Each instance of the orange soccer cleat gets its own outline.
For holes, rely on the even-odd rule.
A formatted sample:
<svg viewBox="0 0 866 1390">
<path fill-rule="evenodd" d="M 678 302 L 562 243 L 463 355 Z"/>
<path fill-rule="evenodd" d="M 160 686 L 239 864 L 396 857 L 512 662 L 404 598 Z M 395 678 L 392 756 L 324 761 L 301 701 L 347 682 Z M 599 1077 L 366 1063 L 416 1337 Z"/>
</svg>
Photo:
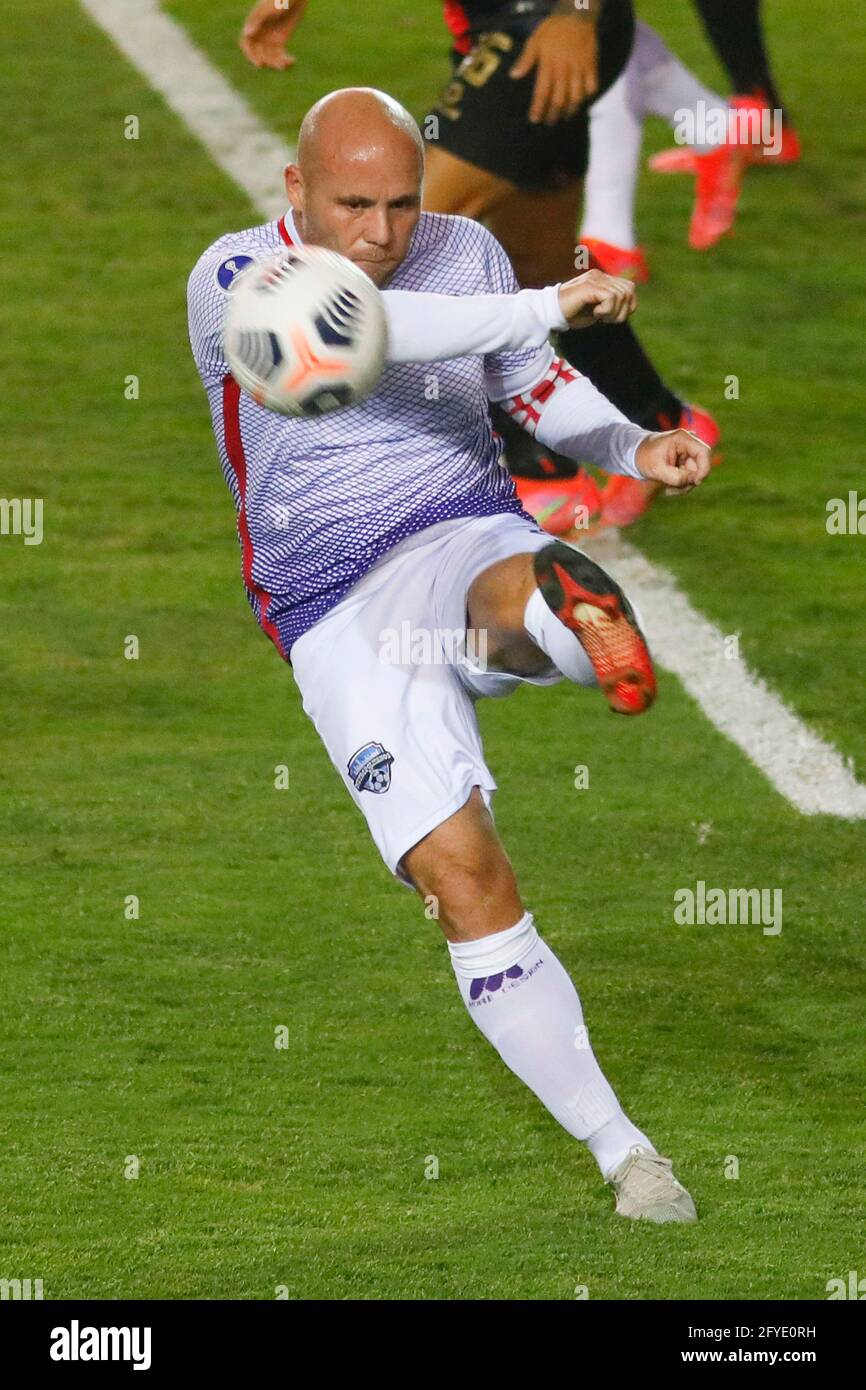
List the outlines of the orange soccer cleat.
<svg viewBox="0 0 866 1390">
<path fill-rule="evenodd" d="M 602 502 L 602 492 L 593 476 L 581 468 L 574 477 L 535 479 L 514 476 L 513 480 L 519 498 L 525 510 L 550 534 L 560 536 L 579 531 L 586 533 L 599 522 Z"/>
<path fill-rule="evenodd" d="M 735 143 L 725 143 L 714 151 L 696 157 L 696 173 L 695 200 L 688 233 L 688 243 L 695 250 L 709 250 L 732 231 L 744 174 L 750 160 L 749 149 Z"/>
<path fill-rule="evenodd" d="M 574 546 L 556 540 L 535 554 L 534 561 L 536 580 L 546 604 L 555 615 L 577 638 L 589 657 L 601 688 L 613 712 L 631 715 L 640 714 L 650 707 L 656 695 L 656 680 L 649 651 L 633 610 L 623 591 L 598 564 Z"/>
<path fill-rule="evenodd" d="M 662 150 L 648 159 L 648 168 L 654 172 L 666 174 L 692 174 L 696 172 L 696 163 L 699 156 L 691 147 L 684 145 Z"/>
<path fill-rule="evenodd" d="M 705 154 L 688 147 L 671 148 L 649 158 L 648 166 L 652 171 L 666 174 L 687 173 L 696 176 L 696 199 L 689 230 L 689 245 L 698 250 L 708 250 L 732 230 L 744 173 L 749 166 L 797 163 L 802 155 L 797 131 L 772 112 L 765 94 L 733 96 L 729 104 L 729 128 L 726 142 Z M 782 120 L 777 149 L 777 119 Z M 768 115 L 772 117 L 771 130 L 767 131 Z"/>
<path fill-rule="evenodd" d="M 752 95 L 734 97 L 730 105 L 739 111 L 749 113 L 745 119 L 749 124 L 751 137 L 748 143 L 749 163 L 756 166 L 786 165 L 798 162 L 802 156 L 798 133 L 786 120 L 783 114 L 772 109 L 765 93 L 757 92 Z M 769 138 L 767 138 L 767 115 L 771 113 Z"/>
<path fill-rule="evenodd" d="M 592 237 L 582 237 L 580 244 L 589 251 L 593 264 L 606 273 L 631 280 L 636 283 L 646 283 L 649 279 L 649 268 L 644 250 L 640 247 L 630 248 L 621 247 Z"/>
</svg>

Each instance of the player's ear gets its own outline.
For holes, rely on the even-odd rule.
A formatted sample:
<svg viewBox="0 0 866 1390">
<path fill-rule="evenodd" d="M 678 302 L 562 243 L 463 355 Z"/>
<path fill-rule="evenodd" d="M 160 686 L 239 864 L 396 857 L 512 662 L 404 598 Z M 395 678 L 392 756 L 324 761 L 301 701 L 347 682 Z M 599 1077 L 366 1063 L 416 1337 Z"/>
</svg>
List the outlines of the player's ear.
<svg viewBox="0 0 866 1390">
<path fill-rule="evenodd" d="M 303 181 L 300 169 L 297 165 L 289 163 L 284 170 L 284 179 L 287 196 L 294 211 L 298 212 L 303 210 Z"/>
</svg>

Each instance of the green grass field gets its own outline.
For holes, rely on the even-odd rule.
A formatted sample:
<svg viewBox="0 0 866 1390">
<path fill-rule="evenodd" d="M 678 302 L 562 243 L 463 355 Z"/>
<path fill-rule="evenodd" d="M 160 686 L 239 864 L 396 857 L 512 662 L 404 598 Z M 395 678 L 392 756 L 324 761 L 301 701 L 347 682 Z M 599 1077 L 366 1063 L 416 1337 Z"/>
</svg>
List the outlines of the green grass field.
<svg viewBox="0 0 866 1390">
<path fill-rule="evenodd" d="M 222 232 L 262 220 L 72 0 L 55 0 L 51 31 L 28 0 L 8 0 L 4 21 L 3 174 L 1 329 L 2 496 L 45 498 L 44 544 L 2 535 L 2 903 L 0 1277 L 42 1278 L 46 1298 L 272 1299 L 279 1285 L 293 1298 L 570 1299 L 581 1283 L 594 1299 L 823 1299 L 827 1280 L 866 1267 L 862 1220 L 866 857 L 863 824 L 800 816 L 706 720 L 671 676 L 647 720 L 615 721 L 589 693 L 530 691 L 481 711 L 488 758 L 500 782 L 496 816 L 531 908 L 580 989 L 597 1053 L 629 1112 L 675 1160 L 703 1215 L 698 1227 L 655 1229 L 617 1220 L 593 1162 L 507 1071 L 464 1013 L 437 928 L 386 872 L 304 716 L 291 675 L 253 623 L 241 589 L 233 513 L 186 341 L 185 279 L 200 250 Z M 740 639 L 746 660 L 866 778 L 862 604 L 866 537 L 826 535 L 825 501 L 862 485 L 862 165 L 859 160 L 864 14 L 855 0 L 817 12 L 803 0 L 766 4 L 776 68 L 807 150 L 800 167 L 750 176 L 736 237 L 702 259 L 685 247 L 689 181 L 642 182 L 640 220 L 656 274 L 641 296 L 640 329 L 672 381 L 718 414 L 726 435 L 724 468 L 689 502 L 662 504 L 631 534 L 644 551 L 674 572 L 703 614 Z M 254 72 L 234 48 L 244 4 L 223 0 L 176 0 L 167 6 L 265 120 L 289 136 L 312 98 L 346 81 L 381 84 L 419 113 L 447 73 L 439 8 L 380 0 L 381 27 L 335 0 L 313 0 L 291 75 Z M 674 926 L 673 893 L 696 883 L 783 889 L 785 926 L 777 938 L 754 926 Z M 689 6 L 654 0 L 640 9 L 706 78 L 722 82 Z M 573 789 L 574 764 L 590 765 L 590 789 Z M 140 116 L 141 139 L 122 138 L 127 114 Z M 723 399 L 727 374 L 739 375 L 740 400 Z M 290 767 L 290 789 L 274 790 L 276 765 Z M 140 377 L 140 399 L 124 399 L 126 375 Z M 127 635 L 140 639 L 139 660 L 123 658 Z M 428 1155 L 439 1158 L 439 1180 L 424 1179 Z M 123 915 L 129 894 L 141 901 L 137 921 Z M 648 149 L 667 142 L 653 125 Z"/>
</svg>

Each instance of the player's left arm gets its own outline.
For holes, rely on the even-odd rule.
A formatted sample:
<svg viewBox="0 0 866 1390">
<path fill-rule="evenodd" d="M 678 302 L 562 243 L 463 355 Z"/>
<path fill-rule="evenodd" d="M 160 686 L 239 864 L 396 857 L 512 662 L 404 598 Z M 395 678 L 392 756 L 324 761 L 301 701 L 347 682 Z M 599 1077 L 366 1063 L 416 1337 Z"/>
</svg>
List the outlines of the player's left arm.
<svg viewBox="0 0 866 1390">
<path fill-rule="evenodd" d="M 503 406 L 515 420 L 543 445 L 577 461 L 589 461 L 609 472 L 662 483 L 671 494 L 687 492 L 701 483 L 710 471 L 710 449 L 691 432 L 680 429 L 658 433 L 648 432 L 627 419 L 594 385 L 560 358 L 555 356 L 541 378 L 527 366 L 517 373 L 487 380 L 489 398 Z"/>
<path fill-rule="evenodd" d="M 489 399 L 504 406 L 520 425 L 551 449 L 575 460 L 593 462 L 606 471 L 663 483 L 671 492 L 686 492 L 701 482 L 710 469 L 710 451 L 698 438 L 681 429 L 655 435 L 629 421 L 609 400 L 546 344 L 532 351 L 494 353 L 485 358 L 485 382 Z M 559 286 L 559 302 L 563 318 L 556 327 L 586 327 L 598 322 L 623 323 L 638 305 L 632 283 L 591 270 Z M 489 287 L 499 293 L 512 294 L 518 289 L 514 270 L 501 244 L 489 233 L 485 233 L 486 277 Z"/>
<path fill-rule="evenodd" d="M 529 116 L 530 123 L 552 125 L 575 114 L 579 107 L 596 95 L 598 88 L 598 49 L 596 27 L 604 0 L 584 0 L 578 8 L 574 0 L 557 0 L 552 12 L 532 31 L 510 73 L 512 78 L 523 78 L 534 70 L 536 74 Z"/>
</svg>

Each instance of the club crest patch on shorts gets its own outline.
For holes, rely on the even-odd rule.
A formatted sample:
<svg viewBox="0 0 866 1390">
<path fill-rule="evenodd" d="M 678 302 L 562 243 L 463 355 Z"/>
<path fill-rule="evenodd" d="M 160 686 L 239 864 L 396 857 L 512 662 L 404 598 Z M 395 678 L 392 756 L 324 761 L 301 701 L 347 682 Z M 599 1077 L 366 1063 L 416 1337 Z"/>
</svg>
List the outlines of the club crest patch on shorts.
<svg viewBox="0 0 866 1390">
<path fill-rule="evenodd" d="M 387 792 L 391 784 L 391 768 L 394 758 L 381 743 L 372 741 L 362 746 L 348 761 L 348 773 L 358 791 L 367 791 L 378 794 Z"/>
</svg>

